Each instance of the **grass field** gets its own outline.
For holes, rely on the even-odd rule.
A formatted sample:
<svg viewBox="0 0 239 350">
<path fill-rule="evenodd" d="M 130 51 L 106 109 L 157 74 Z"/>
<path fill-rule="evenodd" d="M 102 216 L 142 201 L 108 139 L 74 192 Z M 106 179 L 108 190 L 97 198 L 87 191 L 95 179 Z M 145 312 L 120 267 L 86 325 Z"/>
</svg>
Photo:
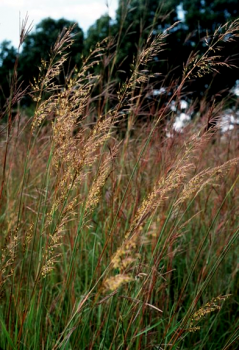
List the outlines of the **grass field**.
<svg viewBox="0 0 239 350">
<path fill-rule="evenodd" d="M 36 108 L 33 116 L 27 116 L 20 110 L 13 120 L 11 112 L 11 103 L 21 97 L 19 91 L 14 89 L 5 111 L 8 122 L 1 125 L 1 205 L 0 214 L 1 236 L 1 270 L 0 345 L 2 349 L 106 349 L 167 349 L 224 350 L 237 348 L 238 330 L 238 141 L 236 128 L 222 135 L 216 125 L 207 127 L 223 111 L 224 102 L 204 108 L 182 132 L 177 132 L 172 128 L 177 113 L 170 108 L 171 104 L 180 105 L 183 88 L 195 71 L 198 76 L 207 72 L 209 63 L 212 70 L 221 64 L 213 53 L 219 43 L 232 35 L 239 29 L 236 23 L 217 35 L 206 53 L 200 57 L 192 55 L 179 83 L 174 85 L 174 89 L 166 105 L 151 109 L 146 106 L 144 90 L 149 83 L 146 67 L 150 61 L 161 49 L 165 33 L 149 40 L 135 63 L 132 75 L 112 98 L 109 82 L 98 99 L 102 105 L 97 104 L 94 90 L 101 78 L 93 73 L 93 69 L 107 52 L 110 42 L 104 42 L 93 51 L 81 70 L 74 72 L 63 88 L 57 85 L 57 78 L 65 59 L 64 48 L 71 44 L 70 30 L 64 32 L 55 45 L 49 63 L 43 62 L 40 76 L 31 88 Z"/>
</svg>

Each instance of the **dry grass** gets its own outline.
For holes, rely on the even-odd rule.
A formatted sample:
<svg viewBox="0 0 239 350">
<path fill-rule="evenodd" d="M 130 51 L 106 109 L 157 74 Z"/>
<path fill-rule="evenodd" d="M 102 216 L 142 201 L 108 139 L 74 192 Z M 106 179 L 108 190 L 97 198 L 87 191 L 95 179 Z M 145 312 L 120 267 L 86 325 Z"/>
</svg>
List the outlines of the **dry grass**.
<svg viewBox="0 0 239 350">
<path fill-rule="evenodd" d="M 98 114 L 91 94 L 101 77 L 94 74 L 93 67 L 101 63 L 113 41 L 107 40 L 101 43 L 84 63 L 82 71 L 74 71 L 64 87 L 56 85 L 56 77 L 66 59 L 64 51 L 72 42 L 70 28 L 62 33 L 53 49 L 50 61 L 42 63 L 40 75 L 32 87 L 36 108 L 34 116 L 30 119 L 21 114 L 14 121 L 9 115 L 8 124 L 1 137 L 2 179 L 0 223 L 1 227 L 1 293 L 2 305 L 0 311 L 1 329 L 0 346 L 5 349 L 225 349 L 236 348 L 236 314 L 238 283 L 237 249 L 236 242 L 238 235 L 237 216 L 238 144 L 235 129 L 222 138 L 216 127 L 207 131 L 208 113 L 193 122 L 180 134 L 172 130 L 173 112 L 168 116 L 171 102 L 180 99 L 182 88 L 191 76 L 199 76 L 220 65 L 220 58 L 213 53 L 222 40 L 231 40 L 238 31 L 238 20 L 231 25 L 224 26 L 217 32 L 206 53 L 200 59 L 192 54 L 180 83 L 176 84 L 167 105 L 154 110 L 154 119 L 142 125 L 136 120 L 145 107 L 144 89 L 149 89 L 150 77 L 146 69 L 149 61 L 159 54 L 167 34 L 148 39 L 144 50 L 140 53 L 131 77 L 119 91 L 117 103 L 109 103 L 109 94 L 103 106 L 111 106 L 102 114 Z M 125 138 L 120 137 L 119 128 L 122 122 L 122 110 L 127 117 Z M 210 115 L 219 115 L 221 106 L 213 106 Z M 205 324 L 197 325 L 202 318 Z M 166 138 L 166 128 L 171 136 Z"/>
</svg>

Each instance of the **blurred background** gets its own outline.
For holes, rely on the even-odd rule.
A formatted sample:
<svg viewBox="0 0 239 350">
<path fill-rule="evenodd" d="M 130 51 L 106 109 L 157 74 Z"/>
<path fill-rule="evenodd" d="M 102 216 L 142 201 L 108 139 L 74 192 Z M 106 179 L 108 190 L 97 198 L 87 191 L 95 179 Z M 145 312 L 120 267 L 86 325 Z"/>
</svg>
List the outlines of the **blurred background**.
<svg viewBox="0 0 239 350">
<path fill-rule="evenodd" d="M 143 47 L 150 32 L 155 36 L 162 33 L 174 23 L 180 21 L 171 31 L 166 41 L 165 50 L 155 57 L 150 66 L 151 72 L 159 72 L 159 78 L 150 81 L 153 90 L 148 95 L 149 99 L 165 102 L 170 94 L 170 83 L 181 78 L 183 69 L 191 52 L 198 52 L 199 56 L 207 50 L 207 45 L 213 38 L 212 36 L 217 27 L 239 18 L 239 7 L 238 0 L 136 0 L 82 0 L 58 1 L 2 0 L 0 5 L 1 9 L 0 29 L 0 105 L 3 106 L 10 93 L 11 76 L 16 59 L 18 56 L 18 78 L 22 88 L 26 88 L 33 81 L 33 77 L 37 77 L 42 58 L 47 61 L 51 47 L 62 29 L 76 23 L 74 30 L 75 36 L 75 42 L 71 48 L 69 58 L 64 69 L 65 73 L 64 80 L 69 76 L 73 69 L 80 69 L 82 62 L 82 58 L 87 56 L 97 43 L 110 36 L 115 38 L 117 52 L 111 72 L 110 80 L 117 86 L 125 81 L 130 73 L 130 65 Z M 177 128 L 180 129 L 184 122 L 191 118 L 190 113 L 185 113 L 186 107 L 194 103 L 194 111 L 198 112 L 200 108 L 199 102 L 204 98 L 204 102 L 210 104 L 226 99 L 225 109 L 235 109 L 236 100 L 239 93 L 238 42 L 238 37 L 236 41 L 223 43 L 220 53 L 224 62 L 230 64 L 231 68 L 220 66 L 220 74 L 216 72 L 204 75 L 201 79 L 191 79 L 184 91 L 184 98 L 182 104 Z M 26 15 L 28 19 L 28 25 L 32 29 L 19 49 L 19 29 Z M 21 103 L 23 107 L 33 103 L 26 96 Z M 104 69 L 105 75 L 110 74 Z"/>
</svg>

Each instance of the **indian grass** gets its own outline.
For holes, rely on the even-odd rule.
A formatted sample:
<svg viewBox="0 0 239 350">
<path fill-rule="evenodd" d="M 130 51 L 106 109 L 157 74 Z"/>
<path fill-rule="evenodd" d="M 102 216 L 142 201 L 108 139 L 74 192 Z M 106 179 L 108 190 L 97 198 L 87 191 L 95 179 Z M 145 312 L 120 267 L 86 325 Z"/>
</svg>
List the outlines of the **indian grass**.
<svg viewBox="0 0 239 350">
<path fill-rule="evenodd" d="M 165 130 L 170 130 L 175 115 L 170 113 L 171 122 L 167 120 L 171 102 L 179 98 L 187 79 L 209 73 L 208 69 L 220 69 L 220 56 L 214 54 L 222 40 L 232 39 L 239 29 L 237 21 L 217 31 L 206 53 L 199 58 L 192 54 L 178 84 L 174 84 L 174 90 L 166 105 L 155 110 L 154 119 L 142 125 L 137 119 L 146 102 L 142 91 L 151 83 L 146 67 L 154 56 L 160 54 L 168 33 L 149 38 L 135 61 L 131 76 L 116 94 L 118 101 L 114 104 L 109 103 L 108 96 L 104 114 L 96 108 L 92 94 L 101 76 L 94 74 L 94 67 L 101 63 L 113 41 L 109 39 L 100 43 L 85 61 L 81 70 L 75 70 L 62 87 L 56 80 L 67 58 L 64 52 L 72 44 L 71 29 L 63 30 L 52 50 L 49 62 L 42 62 L 39 78 L 34 80 L 31 93 L 36 103 L 35 113 L 30 120 L 21 115 L 19 121 L 9 118 L 6 137 L 1 139 L 2 154 L 1 229 L 1 306 L 0 311 L 1 329 L 0 346 L 5 349 L 200 349 L 204 348 L 223 349 L 237 347 L 236 312 L 238 284 L 237 246 L 238 236 L 237 147 L 236 128 L 223 139 L 216 127 L 207 131 L 208 115 L 196 121 L 181 134 L 172 131 L 167 138 Z M 122 139 L 121 132 L 122 110 L 127 114 L 127 131 Z M 218 114 L 222 105 L 212 106 L 211 115 Z"/>
</svg>

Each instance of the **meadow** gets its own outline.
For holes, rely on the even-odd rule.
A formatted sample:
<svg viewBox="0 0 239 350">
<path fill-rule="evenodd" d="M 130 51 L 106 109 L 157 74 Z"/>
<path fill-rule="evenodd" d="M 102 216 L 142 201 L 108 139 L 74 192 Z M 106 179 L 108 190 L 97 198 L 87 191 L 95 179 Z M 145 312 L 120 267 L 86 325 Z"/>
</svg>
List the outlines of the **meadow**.
<svg viewBox="0 0 239 350">
<path fill-rule="evenodd" d="M 99 44 L 84 61 L 82 70 L 74 70 L 63 86 L 57 80 L 67 58 L 66 50 L 72 43 L 71 28 L 63 31 L 54 46 L 48 61 L 43 60 L 39 76 L 31 86 L 31 95 L 34 102 L 34 113 L 28 117 L 20 107 L 13 119 L 12 107 L 26 92 L 20 90 L 13 74 L 11 95 L 2 112 L 6 120 L 1 125 L 1 192 L 0 224 L 1 228 L 1 268 L 0 347 L 5 350 L 16 349 L 94 349 L 101 350 L 158 349 L 233 350 L 238 346 L 238 162 L 238 128 L 222 134 L 218 125 L 227 101 L 208 105 L 202 96 L 200 110 L 181 132 L 174 131 L 173 126 L 176 116 L 180 111 L 180 101 L 184 96 L 184 87 L 190 79 L 199 79 L 202 75 L 218 71 L 226 63 L 220 61 L 220 44 L 238 35 L 238 20 L 216 31 L 205 53 L 200 56 L 192 53 L 185 65 L 181 80 L 170 84 L 167 102 L 147 101 L 147 94 L 153 91 L 150 81 L 156 77 L 147 69 L 150 62 L 159 54 L 170 31 L 154 36 L 150 36 L 133 64 L 131 75 L 116 93 L 112 75 L 106 81 L 102 81 L 101 71 L 113 72 L 114 54 L 117 50 L 114 39 L 108 39 Z M 195 107 L 193 100 L 187 109 L 193 111 Z"/>
</svg>

